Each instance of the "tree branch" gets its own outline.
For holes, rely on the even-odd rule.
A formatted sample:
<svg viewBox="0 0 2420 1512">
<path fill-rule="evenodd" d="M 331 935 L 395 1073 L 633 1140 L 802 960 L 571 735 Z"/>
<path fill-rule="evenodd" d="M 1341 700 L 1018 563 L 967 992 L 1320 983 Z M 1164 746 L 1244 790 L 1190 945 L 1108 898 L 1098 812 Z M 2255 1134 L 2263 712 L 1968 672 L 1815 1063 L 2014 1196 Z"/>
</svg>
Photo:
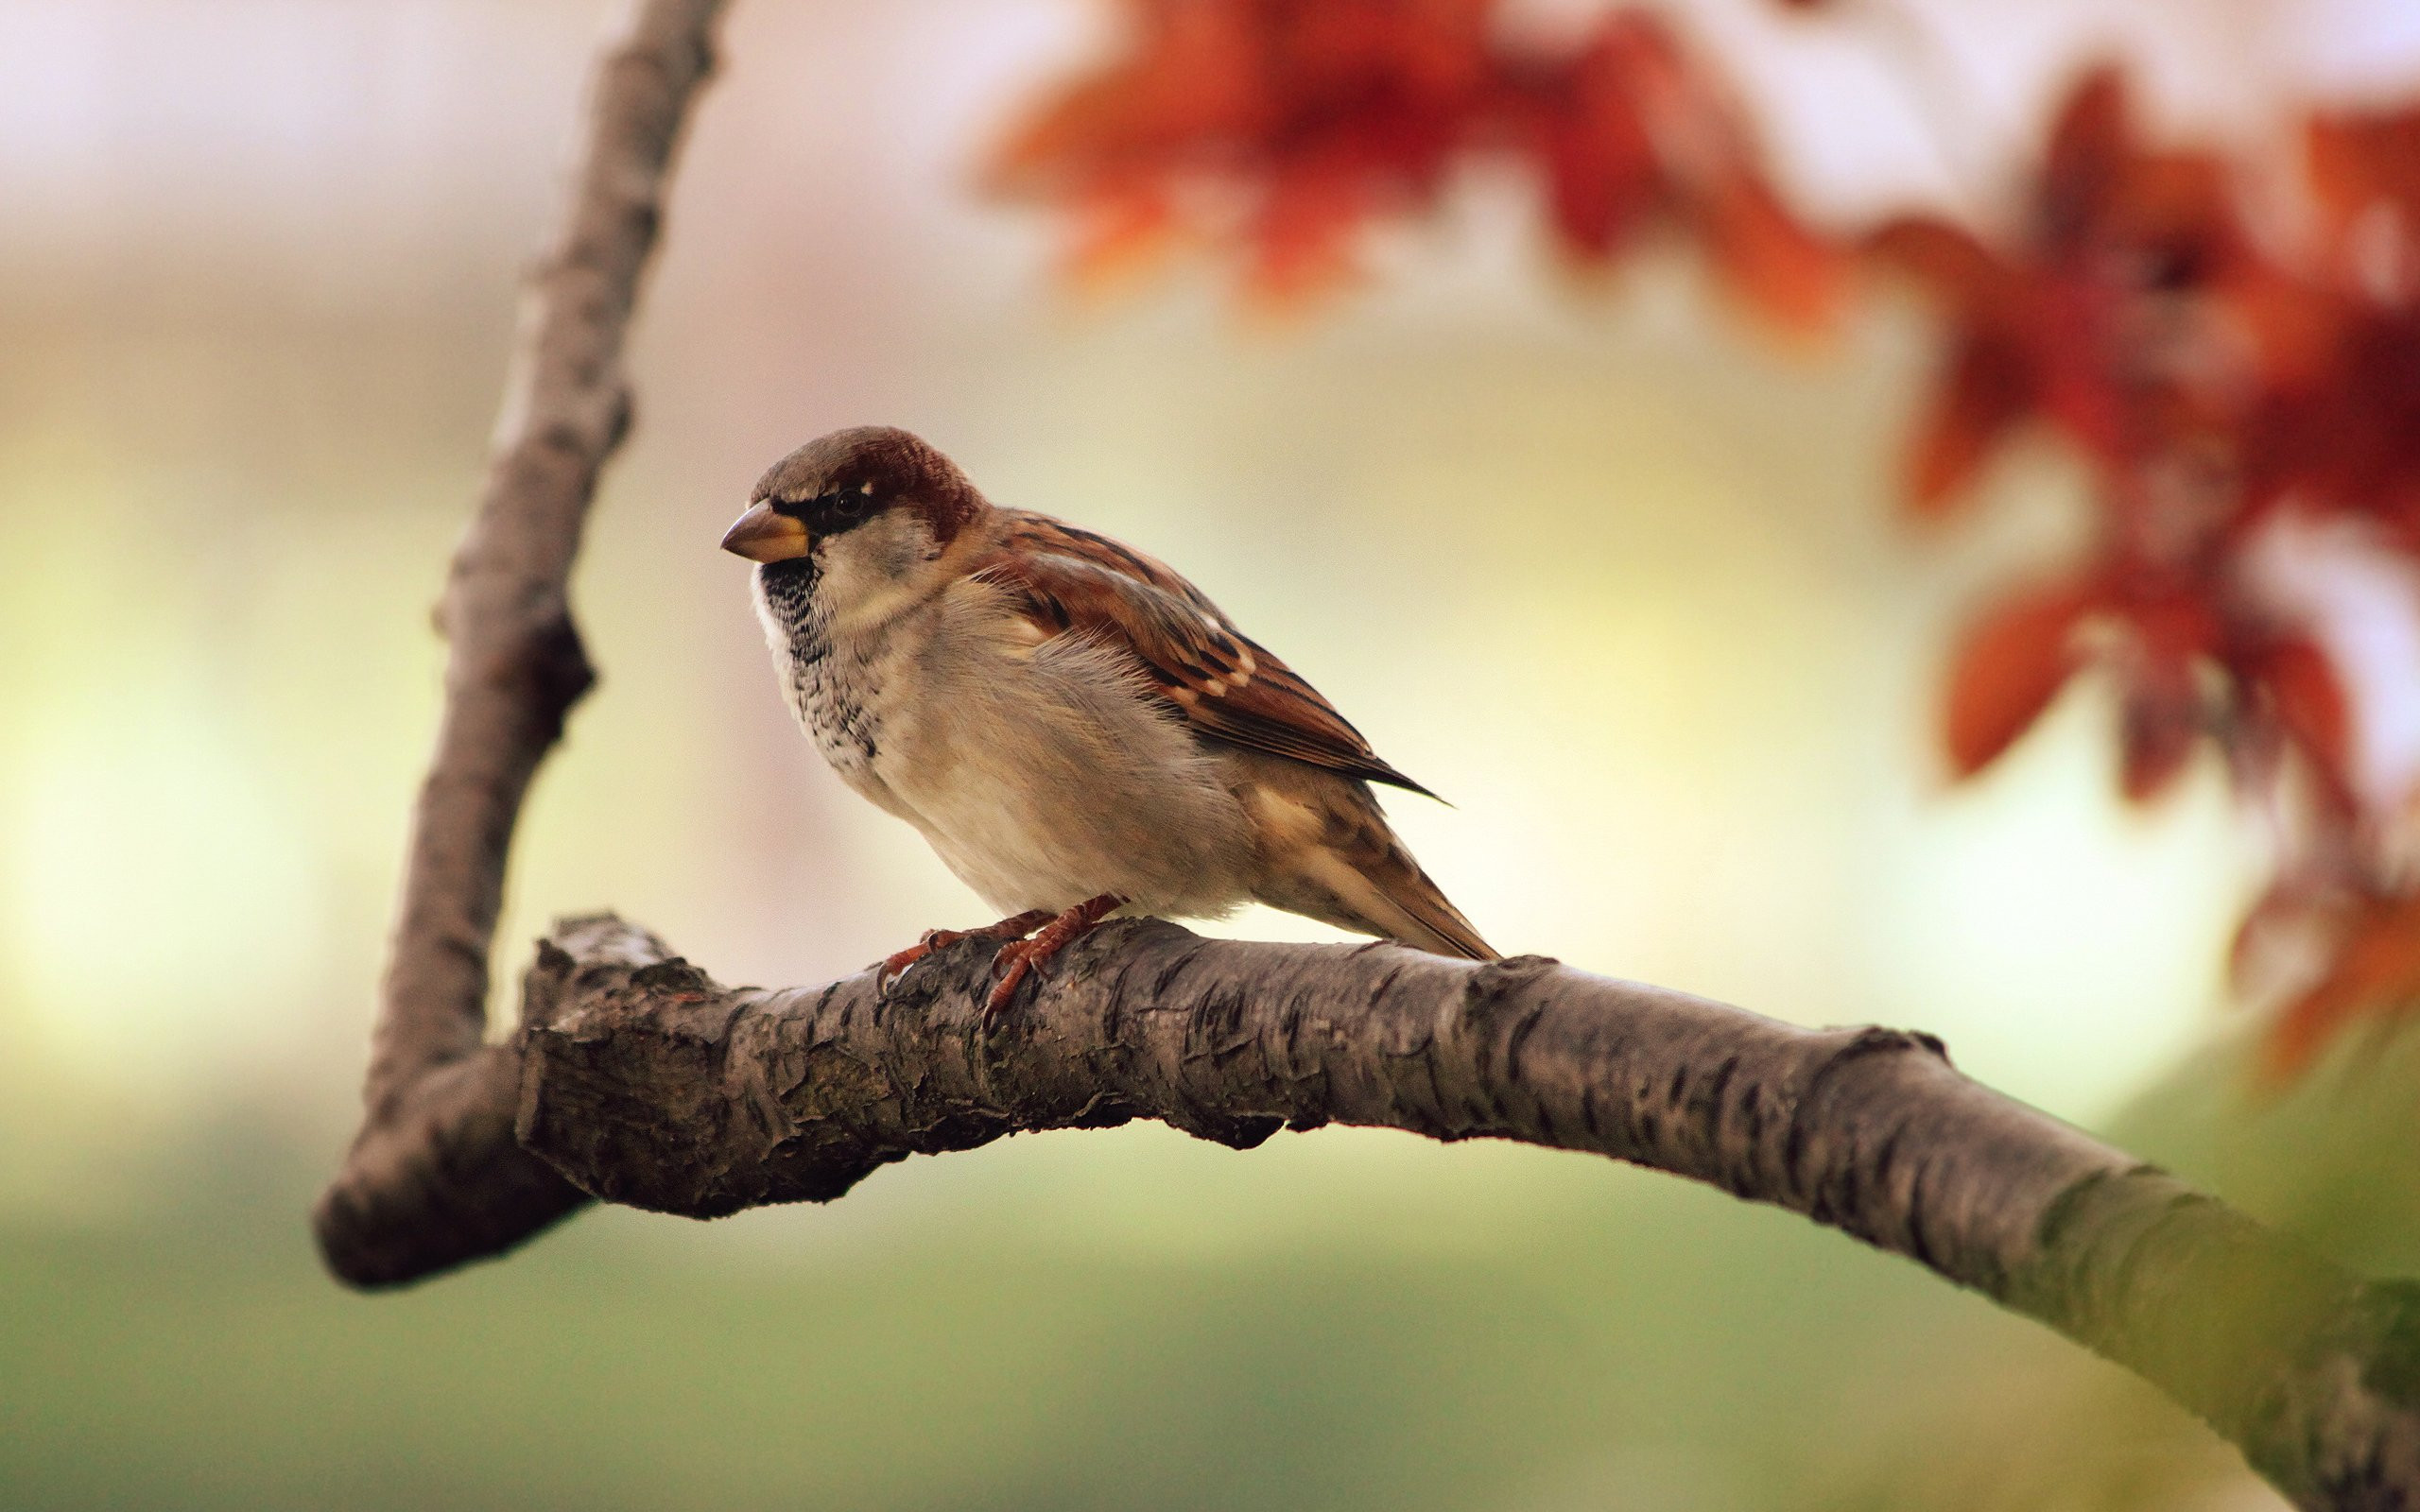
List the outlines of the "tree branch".
<svg viewBox="0 0 2420 1512">
<path fill-rule="evenodd" d="M 1163 921 L 1122 922 L 1084 938 L 997 1029 L 981 1027 L 991 953 L 977 943 L 940 953 L 881 996 L 868 974 L 816 988 L 727 989 L 617 918 L 560 923 L 526 979 L 516 1141 L 597 1198 L 700 1218 L 787 1200 L 831 1200 L 891 1160 L 977 1146 L 1010 1133 L 1155 1120 L 1236 1148 L 1325 1123 L 1393 1127 L 1442 1140 L 1498 1138 L 1624 1159 L 1803 1213 L 1994 1298 L 2146 1377 L 2241 1447 L 2253 1466 L 2304 1507 L 2406 1507 L 2420 1491 L 2420 1287 L 2366 1281 L 2303 1251 L 2211 1196 L 1957 1074 L 1931 1037 L 1872 1027 L 1808 1031 L 1667 989 L 1591 976 L 1536 957 L 1473 965 L 1390 946 L 1310 946 L 1206 940 Z"/>
<path fill-rule="evenodd" d="M 491 949 L 512 833 L 530 780 L 594 677 L 568 610 L 566 582 L 598 473 L 628 428 L 631 402 L 620 360 L 624 334 L 657 232 L 673 151 L 689 105 L 711 70 L 711 32 L 723 0 L 644 0 L 593 78 L 586 142 L 558 245 L 530 276 L 517 347 L 479 507 L 457 552 L 436 618 L 451 645 L 441 730 L 417 806 L 367 1084 L 365 1125 L 313 1219 L 324 1253 L 337 1273 L 363 1284 L 400 1279 L 388 1268 L 395 1217 L 440 1218 L 461 1261 L 493 1251 L 579 1207 L 582 1196 L 533 1160 L 493 1150 L 479 1118 L 495 1112 L 489 1079 L 510 1070 L 483 1045 Z M 472 1177 L 450 1155 L 466 1142 L 501 1165 Z"/>
</svg>

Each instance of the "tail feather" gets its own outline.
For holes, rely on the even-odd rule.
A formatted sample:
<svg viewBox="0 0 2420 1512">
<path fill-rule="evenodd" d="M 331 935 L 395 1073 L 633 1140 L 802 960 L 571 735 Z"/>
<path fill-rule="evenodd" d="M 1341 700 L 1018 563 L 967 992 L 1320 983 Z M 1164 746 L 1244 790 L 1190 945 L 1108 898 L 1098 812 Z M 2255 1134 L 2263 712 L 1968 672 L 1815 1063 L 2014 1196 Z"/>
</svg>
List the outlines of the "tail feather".
<svg viewBox="0 0 2420 1512">
<path fill-rule="evenodd" d="M 1284 848 L 1283 858 L 1266 866 L 1257 892 L 1260 902 L 1357 932 L 1387 937 L 1435 954 L 1478 960 L 1501 958 L 1430 879 L 1389 824 L 1365 784 L 1322 772 L 1315 782 L 1298 779 L 1287 809 L 1308 823 L 1288 827 L 1296 843 Z"/>
<path fill-rule="evenodd" d="M 1379 886 L 1385 901 L 1403 916 L 1397 927 L 1386 932 L 1393 938 L 1440 954 L 1484 961 L 1499 959 L 1501 955 L 1485 941 L 1469 921 L 1407 852 L 1401 858 L 1409 865 L 1409 880 L 1387 879 L 1395 885 Z"/>
</svg>

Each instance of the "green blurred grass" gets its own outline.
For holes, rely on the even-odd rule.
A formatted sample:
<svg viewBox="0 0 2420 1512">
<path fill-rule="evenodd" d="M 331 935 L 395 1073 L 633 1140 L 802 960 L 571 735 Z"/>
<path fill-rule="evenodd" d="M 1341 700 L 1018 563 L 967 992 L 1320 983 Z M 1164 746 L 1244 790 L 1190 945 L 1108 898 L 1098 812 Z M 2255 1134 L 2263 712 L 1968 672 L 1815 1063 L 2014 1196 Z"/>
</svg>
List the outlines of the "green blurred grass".
<svg viewBox="0 0 2420 1512">
<path fill-rule="evenodd" d="M 1202 1254 L 1052 1238 L 994 1201 L 906 1232 L 816 1239 L 837 1213 L 806 1211 L 742 1218 L 728 1237 L 628 1212 L 590 1213 L 514 1258 L 388 1297 L 347 1294 L 317 1272 L 299 1221 L 306 1183 L 127 1229 L 0 1232 L 0 1459 L 8 1505 L 29 1507 L 795 1507 L 910 1508 L 1751 1506 L 1812 1503 L 1811 1492 L 1845 1365 L 1878 1349 L 1924 1370 L 1911 1316 L 1977 1314 L 1986 1334 L 2023 1326 L 1802 1221 L 1653 1178 L 1575 1161 L 1571 1202 L 1555 1224 L 1478 1237 L 1459 1252 L 1409 1253 L 1383 1241 Z M 1169 1178 L 1182 1189 L 1187 1166 L 1236 1157 L 1176 1154 Z M 1153 1130 L 1087 1137 L 1178 1143 Z"/>
</svg>

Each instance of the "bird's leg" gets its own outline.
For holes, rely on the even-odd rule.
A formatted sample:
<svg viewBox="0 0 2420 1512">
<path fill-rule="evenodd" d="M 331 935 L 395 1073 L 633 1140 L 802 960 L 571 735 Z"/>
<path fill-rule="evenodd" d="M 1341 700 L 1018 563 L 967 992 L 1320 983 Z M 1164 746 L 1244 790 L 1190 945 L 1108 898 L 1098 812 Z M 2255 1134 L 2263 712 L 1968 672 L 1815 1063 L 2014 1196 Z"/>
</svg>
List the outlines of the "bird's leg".
<svg viewBox="0 0 2420 1512">
<path fill-rule="evenodd" d="M 1046 963 L 1069 944 L 1098 925 L 1108 915 L 1126 902 L 1115 894 L 1102 894 L 1080 903 L 1054 917 L 1028 939 L 1016 939 L 1004 946 L 995 958 L 994 968 L 1000 976 L 986 1000 L 983 1014 L 987 1024 L 1005 1011 L 1018 988 L 1036 966 Z"/>
<path fill-rule="evenodd" d="M 925 931 L 918 943 L 887 957 L 877 970 L 878 989 L 887 990 L 896 978 L 934 951 L 969 938 L 1018 940 L 1057 917 L 1047 910 L 1040 909 L 1024 912 L 977 929 L 966 931 L 937 929 Z"/>
</svg>

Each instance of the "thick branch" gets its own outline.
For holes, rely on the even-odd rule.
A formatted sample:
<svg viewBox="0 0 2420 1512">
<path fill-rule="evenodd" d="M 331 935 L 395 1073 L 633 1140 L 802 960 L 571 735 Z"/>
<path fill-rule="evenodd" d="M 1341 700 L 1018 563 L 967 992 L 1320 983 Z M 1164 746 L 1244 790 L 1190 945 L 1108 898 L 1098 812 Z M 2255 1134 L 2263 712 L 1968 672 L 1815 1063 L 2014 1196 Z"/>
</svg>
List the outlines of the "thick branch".
<svg viewBox="0 0 2420 1512">
<path fill-rule="evenodd" d="M 1401 950 L 1209 941 L 1160 921 L 1115 924 L 1076 946 L 1032 1000 L 990 1033 L 979 1027 L 988 953 L 964 945 L 919 967 L 886 998 L 865 975 L 815 989 L 729 990 L 610 916 L 560 925 L 528 976 L 516 1115 L 518 1142 L 597 1198 L 702 1218 L 770 1202 L 834 1199 L 878 1167 L 910 1155 L 971 1148 L 1009 1133 L 1154 1119 L 1235 1147 L 1329 1122 L 1394 1127 L 1443 1140 L 1492 1136 L 1632 1160 L 1804 1213 L 1978 1291 L 2139 1372 L 2240 1445 L 2255 1467 L 2306 1507 L 2402 1507 L 2420 1500 L 2420 1309 L 2412 1287 L 2368 1282 L 2301 1251 L 2215 1199 L 1956 1073 L 1933 1039 L 1876 1028 L 1807 1031 L 1673 991 L 1591 976 L 1535 957 L 1478 966 Z"/>
<path fill-rule="evenodd" d="M 529 782 L 594 677 L 569 613 L 565 583 L 599 472 L 628 428 L 631 403 L 620 356 L 641 274 L 656 239 L 672 153 L 690 102 L 711 69 L 711 30 L 723 0 L 644 0 L 624 40 L 604 56 L 593 83 L 587 138 L 559 243 L 529 278 L 519 340 L 479 508 L 457 552 L 437 618 L 450 644 L 444 711 L 430 768 L 419 797 L 366 1091 L 366 1125 L 314 1216 L 323 1249 L 339 1273 L 361 1282 L 389 1279 L 372 1258 L 386 1250 L 388 1213 L 441 1202 L 466 1258 L 494 1247 L 479 1235 L 525 1232 L 532 1211 L 558 1218 L 583 1199 L 543 1167 L 524 1160 L 499 1186 L 492 1172 L 466 1183 L 444 1157 L 443 1139 L 459 1133 L 499 1061 L 482 1048 L 490 954 L 510 839 Z"/>
</svg>

